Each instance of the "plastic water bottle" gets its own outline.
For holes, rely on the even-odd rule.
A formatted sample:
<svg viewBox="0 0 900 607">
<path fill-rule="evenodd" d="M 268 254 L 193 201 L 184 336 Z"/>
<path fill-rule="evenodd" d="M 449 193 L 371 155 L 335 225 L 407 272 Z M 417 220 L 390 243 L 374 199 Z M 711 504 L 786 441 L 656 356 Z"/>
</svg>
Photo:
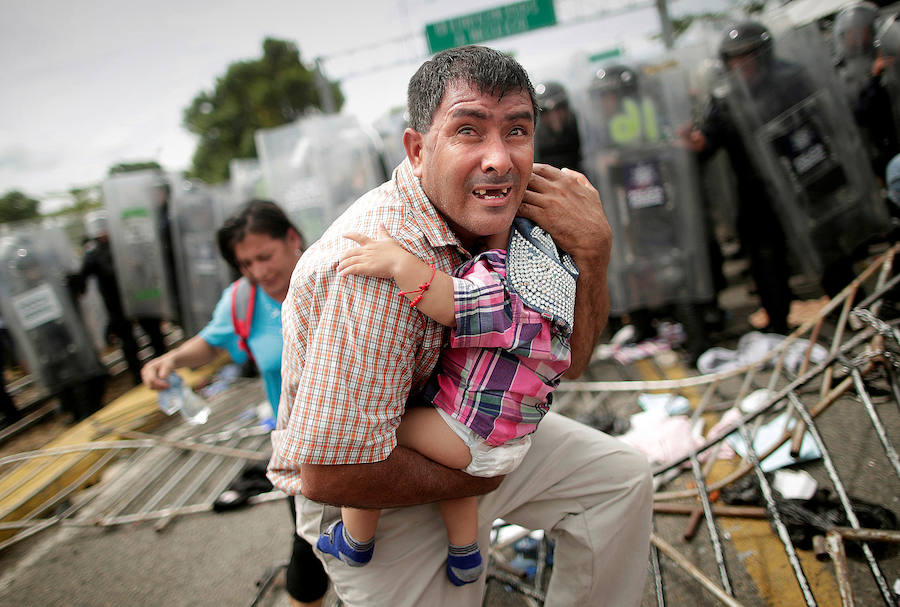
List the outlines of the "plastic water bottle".
<svg viewBox="0 0 900 607">
<path fill-rule="evenodd" d="M 183 382 L 178 374 L 172 373 L 168 378 L 170 387 L 164 390 L 159 391 L 158 396 L 158 403 L 159 407 L 166 415 L 170 416 L 181 410 L 182 398 L 181 391 Z"/>
<path fill-rule="evenodd" d="M 205 424 L 208 419 L 210 412 L 209 404 L 198 395 L 176 374 L 172 373 L 169 377 L 170 388 L 160 392 L 159 397 L 160 408 L 169 415 L 178 410 L 184 419 L 190 424 L 195 425 Z"/>
<path fill-rule="evenodd" d="M 210 407 L 206 401 L 185 384 L 182 390 L 183 400 L 181 410 L 181 415 L 189 424 L 196 425 L 204 424 L 208 420 L 210 412 Z"/>
</svg>

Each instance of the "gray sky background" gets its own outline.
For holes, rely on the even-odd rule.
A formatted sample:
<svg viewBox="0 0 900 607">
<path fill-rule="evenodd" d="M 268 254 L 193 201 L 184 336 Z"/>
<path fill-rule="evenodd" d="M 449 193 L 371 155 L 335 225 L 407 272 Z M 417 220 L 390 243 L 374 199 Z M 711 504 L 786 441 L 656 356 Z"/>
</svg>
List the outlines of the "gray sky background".
<svg viewBox="0 0 900 607">
<path fill-rule="evenodd" d="M 0 103 L 0 194 L 16 188 L 45 201 L 43 212 L 53 205 L 52 194 L 99 182 L 113 163 L 154 159 L 171 171 L 188 167 L 195 139 L 181 127 L 182 111 L 200 90 L 209 90 L 231 62 L 261 56 L 261 41 L 267 36 L 295 41 L 306 64 L 321 55 L 328 78 L 340 78 L 346 99 L 345 110 L 368 122 L 405 101 L 406 81 L 427 54 L 424 24 L 504 4 L 510 1 L 440 0 L 257 0 L 250 2 L 199 0 L 157 0 L 145 4 L 108 0 L 4 0 L 0 25 L 0 82 L 4 82 Z M 556 0 L 557 21 L 572 24 L 487 42 L 498 49 L 513 51 L 535 78 L 551 75 L 560 58 L 580 49 L 593 53 L 620 45 L 630 52 L 641 52 L 656 46 L 646 36 L 660 28 L 655 10 L 643 10 L 600 20 L 584 18 L 631 3 L 635 0 Z M 670 5 L 672 15 L 731 7 L 732 0 L 681 0 Z"/>
</svg>

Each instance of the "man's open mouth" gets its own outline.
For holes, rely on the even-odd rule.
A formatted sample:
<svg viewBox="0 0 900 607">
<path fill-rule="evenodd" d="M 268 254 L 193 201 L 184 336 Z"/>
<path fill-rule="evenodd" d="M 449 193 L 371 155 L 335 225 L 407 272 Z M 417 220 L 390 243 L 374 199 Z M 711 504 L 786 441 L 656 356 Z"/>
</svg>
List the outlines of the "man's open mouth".
<svg viewBox="0 0 900 607">
<path fill-rule="evenodd" d="M 485 200 L 497 200 L 505 198 L 509 193 L 511 189 L 509 186 L 504 188 L 494 189 L 477 189 L 473 191 L 474 194 L 477 198 Z"/>
</svg>

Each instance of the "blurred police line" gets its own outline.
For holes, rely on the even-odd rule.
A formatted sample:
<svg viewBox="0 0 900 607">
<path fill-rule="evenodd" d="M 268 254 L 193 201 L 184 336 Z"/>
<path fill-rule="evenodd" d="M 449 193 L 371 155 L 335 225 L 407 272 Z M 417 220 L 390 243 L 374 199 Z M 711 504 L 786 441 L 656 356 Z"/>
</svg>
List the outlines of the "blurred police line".
<svg viewBox="0 0 900 607">
<path fill-rule="evenodd" d="M 615 236 L 609 273 L 612 325 L 621 316 L 636 326 L 638 337 L 649 337 L 653 319 L 675 315 L 687 332 L 687 347 L 693 359 L 709 346 L 710 325 L 721 318 L 716 296 L 724 287 L 722 240 L 735 241 L 750 262 L 750 273 L 772 320 L 766 329 L 786 334 L 791 275 L 803 274 L 819 282 L 825 294 L 833 296 L 853 278 L 852 264 L 866 254 L 866 247 L 886 243 L 899 209 L 885 197 L 883 166 L 877 157 L 896 154 L 900 113 L 900 26 L 893 15 L 869 3 L 850 3 L 829 18 L 792 25 L 789 20 L 696 22 L 689 44 L 654 56 L 630 57 L 616 49 L 594 55 L 579 54 L 534 76 L 545 114 L 550 114 L 557 128 L 537 128 L 536 152 L 547 146 L 546 162 L 552 163 L 566 144 L 577 165 L 598 189 Z M 891 58 L 876 83 L 888 99 L 886 112 L 867 112 L 874 125 L 867 129 L 854 118 L 865 84 L 873 86 L 872 69 L 877 57 Z M 562 125 L 574 122 L 578 128 L 567 135 Z M 875 135 L 889 141 L 879 151 Z M 562 105 L 570 116 L 556 117 Z"/>
<path fill-rule="evenodd" d="M 316 239 L 355 198 L 386 180 L 386 166 L 397 159 L 396 153 L 386 161 L 382 139 L 373 128 L 360 125 L 355 118 L 341 115 L 311 116 L 290 124 L 256 132 L 260 160 L 239 158 L 230 164 L 230 182 L 213 185 L 152 169 L 113 174 L 102 183 L 103 209 L 80 216 L 61 216 L 2 228 L 0 235 L 0 311 L 15 347 L 17 357 L 50 396 L 83 383 L 86 378 L 106 375 L 97 355 L 107 349 L 110 304 L 93 277 L 80 277 L 82 252 L 92 253 L 96 238 L 107 239 L 124 317 L 130 322 L 150 319 L 180 326 L 184 335 L 193 335 L 207 323 L 223 291 L 236 277 L 219 253 L 215 235 L 227 216 L 252 197 L 276 200 L 303 231 L 308 242 Z M 391 134 L 399 141 L 405 124 L 394 120 Z M 82 409 L 97 409 L 98 402 L 85 404 Z M 78 288 L 79 278 L 87 278 Z"/>
</svg>

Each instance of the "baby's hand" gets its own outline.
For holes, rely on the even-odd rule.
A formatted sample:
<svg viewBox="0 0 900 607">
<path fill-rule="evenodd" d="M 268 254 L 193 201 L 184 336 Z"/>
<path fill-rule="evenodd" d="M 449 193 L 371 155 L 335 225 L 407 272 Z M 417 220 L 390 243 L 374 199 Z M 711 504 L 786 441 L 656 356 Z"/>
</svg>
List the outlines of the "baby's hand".
<svg viewBox="0 0 900 607">
<path fill-rule="evenodd" d="M 348 250 L 342 254 L 338 267 L 338 275 L 359 275 L 383 278 L 393 278 L 402 257 L 409 254 L 391 236 L 383 224 L 379 224 L 377 232 L 378 239 L 373 239 L 361 233 L 353 232 L 346 232 L 343 236 L 361 245 Z"/>
</svg>

